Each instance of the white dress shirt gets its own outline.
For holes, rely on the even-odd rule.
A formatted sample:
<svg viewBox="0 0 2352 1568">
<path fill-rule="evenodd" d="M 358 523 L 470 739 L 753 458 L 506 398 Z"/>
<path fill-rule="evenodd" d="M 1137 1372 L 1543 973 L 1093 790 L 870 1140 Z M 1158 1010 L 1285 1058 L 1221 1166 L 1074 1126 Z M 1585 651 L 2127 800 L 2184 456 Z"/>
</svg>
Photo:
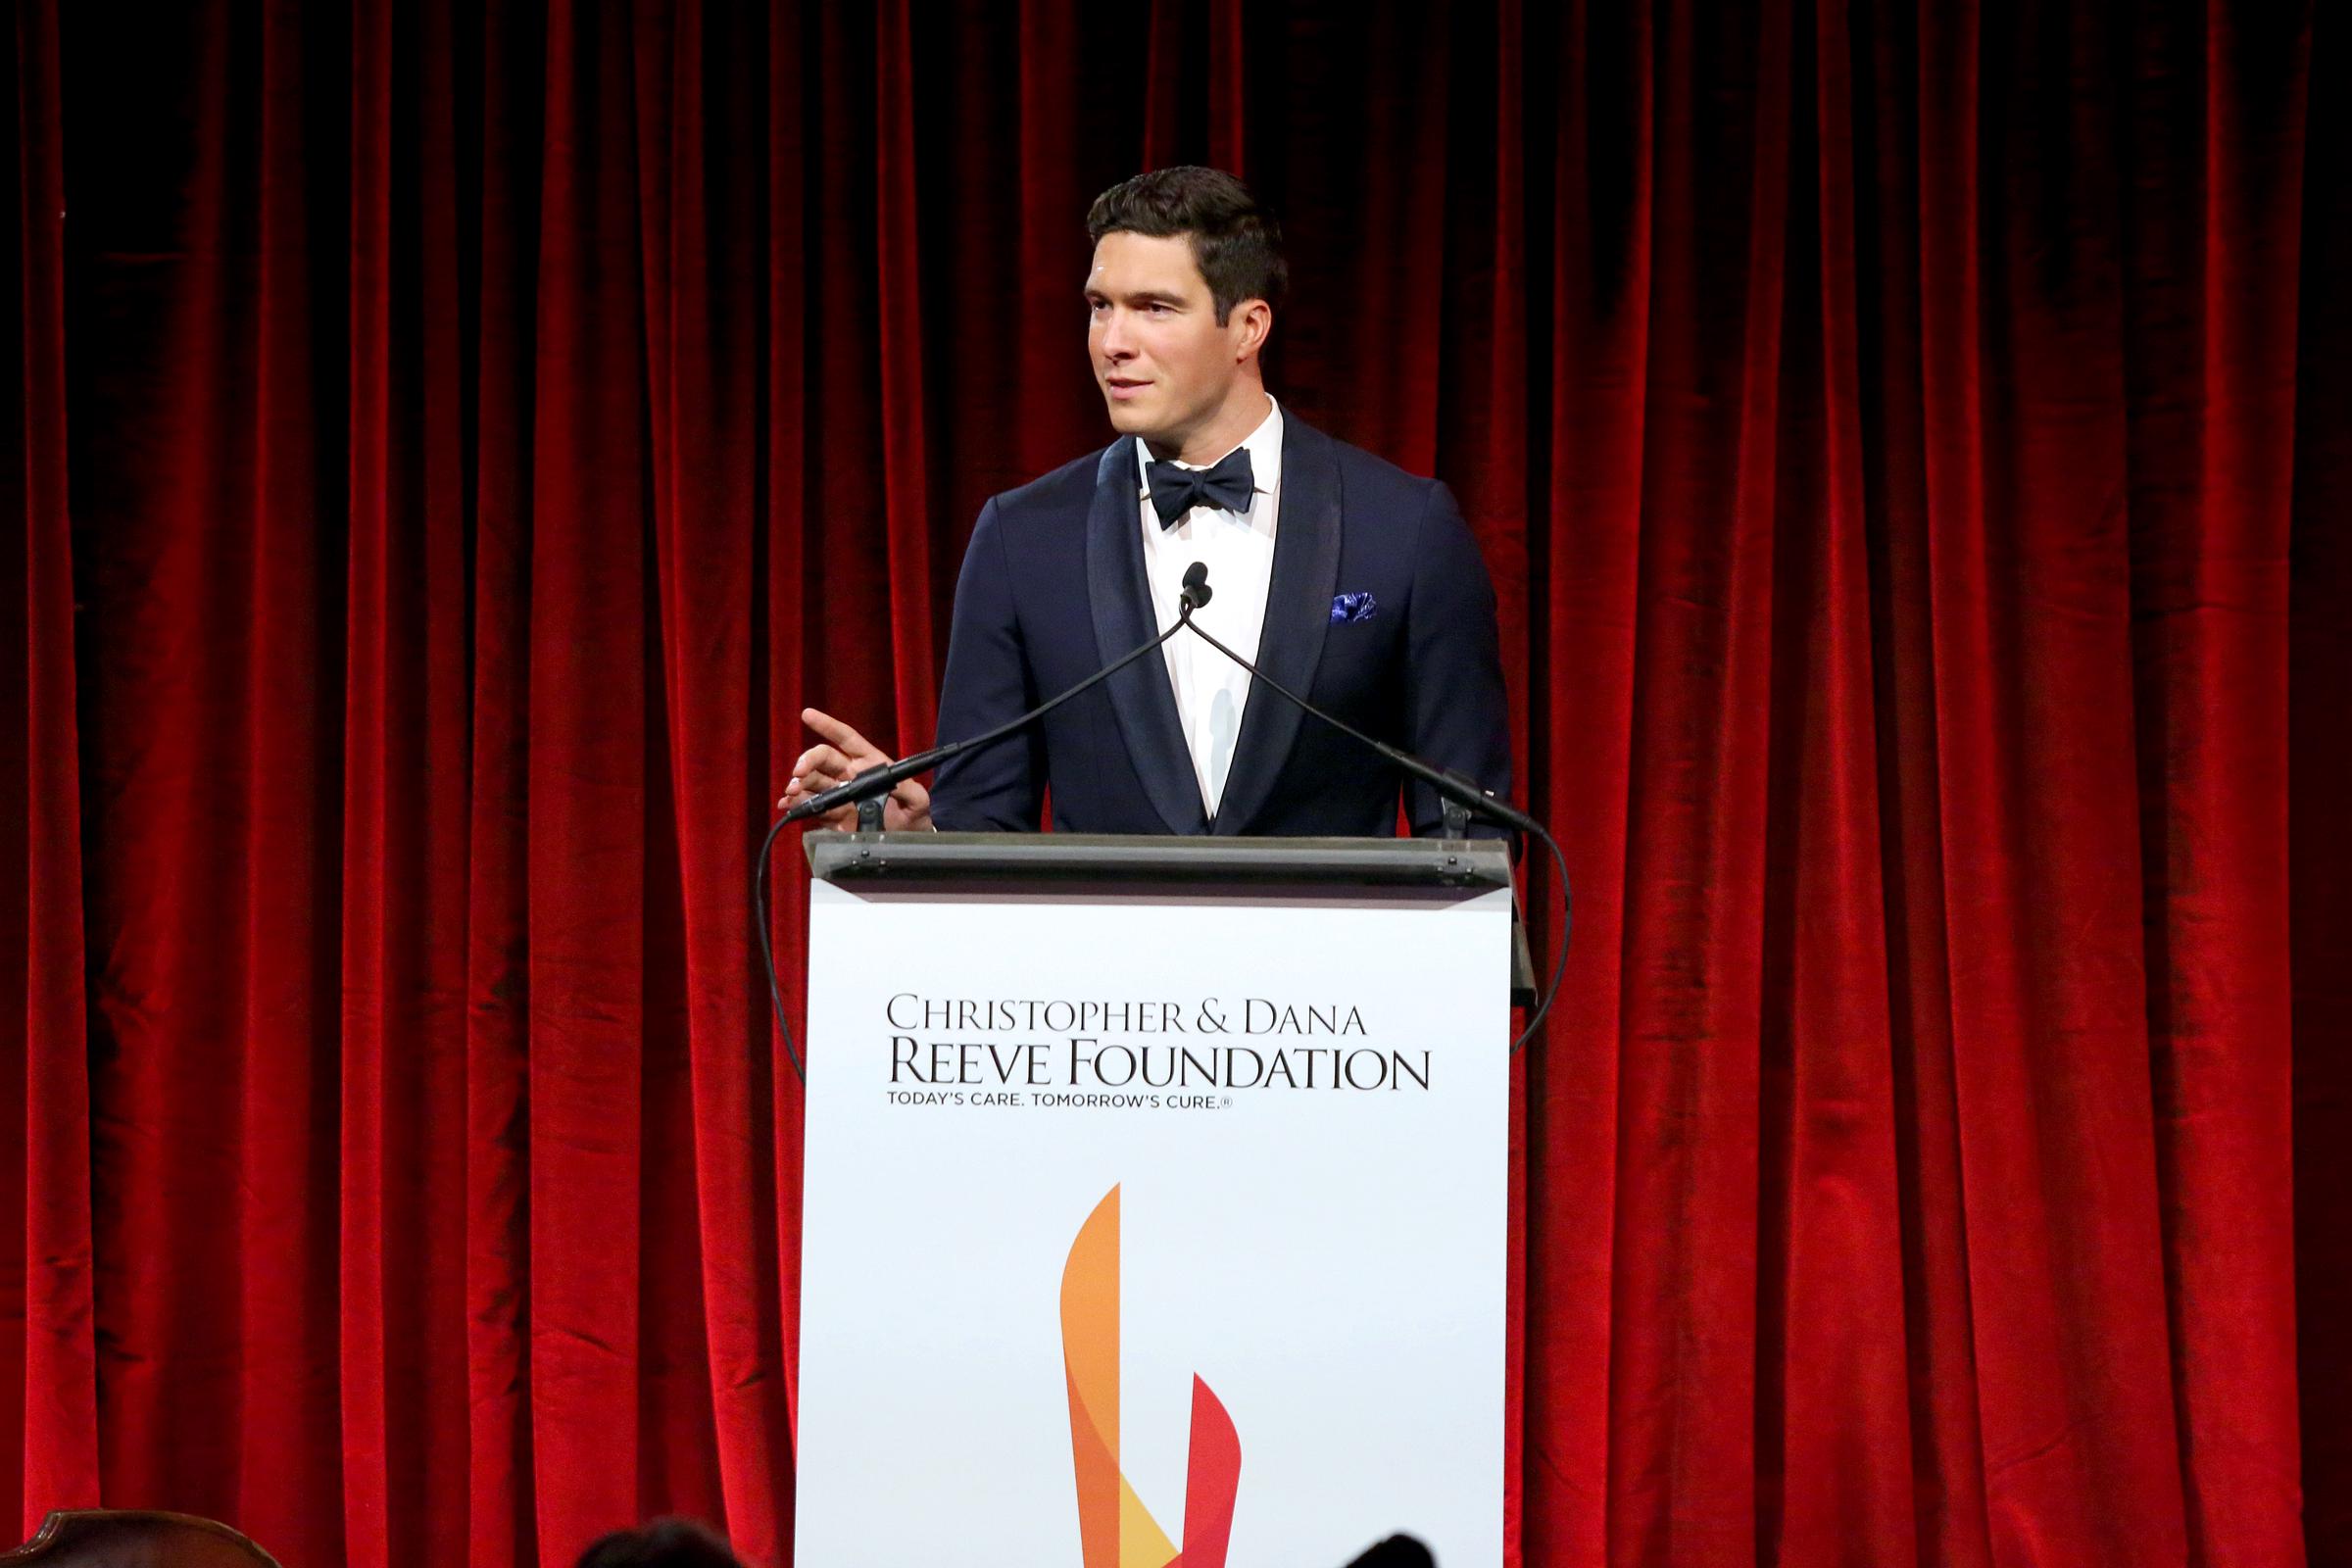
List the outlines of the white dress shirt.
<svg viewBox="0 0 2352 1568">
<path fill-rule="evenodd" d="M 1269 588 L 1280 498 L 1283 419 L 1271 397 L 1266 417 L 1240 445 L 1249 451 L 1255 493 L 1246 514 L 1201 504 L 1165 529 L 1151 502 L 1145 466 L 1152 460 L 1145 443 L 1138 441 L 1140 513 L 1147 571 L 1158 627 L 1163 632 L 1178 620 L 1183 574 L 1196 561 L 1207 564 L 1211 602 L 1194 614 L 1195 622 L 1254 664 L 1256 661 Z M 1169 640 L 1162 651 L 1204 808 L 1213 816 L 1221 798 L 1252 679 L 1247 671 L 1190 633 Z"/>
</svg>

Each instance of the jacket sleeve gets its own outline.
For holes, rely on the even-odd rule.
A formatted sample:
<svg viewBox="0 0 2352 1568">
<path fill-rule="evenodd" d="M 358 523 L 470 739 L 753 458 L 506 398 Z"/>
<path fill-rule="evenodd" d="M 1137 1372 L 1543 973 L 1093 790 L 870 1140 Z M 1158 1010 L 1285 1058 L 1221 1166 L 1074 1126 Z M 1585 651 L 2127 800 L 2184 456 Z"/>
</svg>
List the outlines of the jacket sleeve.
<svg viewBox="0 0 2352 1568">
<path fill-rule="evenodd" d="M 943 744 L 984 733 L 1035 706 L 1038 700 L 1015 611 L 1011 576 L 996 501 L 990 500 L 979 515 L 958 579 L 939 709 L 938 735 Z M 1039 826 L 1046 776 L 1042 731 L 1033 726 L 941 763 L 932 786 L 932 819 L 941 829 L 1035 831 Z"/>
<path fill-rule="evenodd" d="M 1465 774 L 1499 797 L 1508 798 L 1512 779 L 1508 711 L 1499 658 L 1495 601 L 1490 575 L 1451 491 L 1442 482 L 1433 482 L 1420 523 L 1408 614 L 1405 694 L 1410 730 L 1407 748 L 1439 767 Z M 1442 831 L 1441 797 L 1426 784 L 1408 784 L 1407 812 L 1415 836 L 1433 836 Z M 1498 836 L 1505 830 L 1474 821 L 1472 831 L 1479 836 Z"/>
</svg>

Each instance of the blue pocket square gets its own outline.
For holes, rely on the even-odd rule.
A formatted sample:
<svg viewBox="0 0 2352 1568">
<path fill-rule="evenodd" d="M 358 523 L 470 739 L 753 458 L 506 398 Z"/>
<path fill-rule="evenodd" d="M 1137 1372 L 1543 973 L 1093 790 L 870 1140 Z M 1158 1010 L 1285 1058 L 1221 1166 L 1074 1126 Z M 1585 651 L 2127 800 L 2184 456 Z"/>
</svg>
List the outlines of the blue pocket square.
<svg viewBox="0 0 2352 1568">
<path fill-rule="evenodd" d="M 1377 612 L 1377 604 L 1371 592 L 1353 592 L 1337 594 L 1331 603 L 1330 623 L 1336 625 L 1370 620 Z"/>
</svg>

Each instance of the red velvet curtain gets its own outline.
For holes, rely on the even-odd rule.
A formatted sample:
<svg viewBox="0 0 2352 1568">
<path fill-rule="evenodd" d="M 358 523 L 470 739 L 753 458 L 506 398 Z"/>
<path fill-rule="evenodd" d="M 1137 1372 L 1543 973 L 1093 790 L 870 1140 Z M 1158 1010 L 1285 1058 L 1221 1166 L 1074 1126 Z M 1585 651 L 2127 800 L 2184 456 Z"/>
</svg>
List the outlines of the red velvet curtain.
<svg viewBox="0 0 2352 1568">
<path fill-rule="evenodd" d="M 1 1051 L 0 1503 L 167 1505 L 230 1519 L 294 1564 L 565 1563 L 590 1534 L 662 1509 L 711 1517 L 760 1563 L 789 1555 L 800 1100 L 765 1023 L 746 904 L 751 853 L 813 701 L 906 746 L 927 738 L 959 546 L 981 500 L 1104 438 L 1081 350 L 1085 202 L 1136 168 L 1196 159 L 1241 171 L 1287 218 L 1298 284 L 1269 360 L 1277 393 L 1308 419 L 1457 488 L 1497 580 L 1525 798 L 1566 841 L 1579 909 L 1566 994 L 1523 1073 L 1515 1132 L 1511 1542 L 1530 1565 L 2352 1563 L 2352 214 L 2345 16 L 2273 0 L 1466 4 L 653 4 L 21 0 L 8 30 L 12 309 L 2 592 L 26 612 L 0 658 Z M 799 856 L 787 845 L 777 930 L 799 969 Z"/>
</svg>

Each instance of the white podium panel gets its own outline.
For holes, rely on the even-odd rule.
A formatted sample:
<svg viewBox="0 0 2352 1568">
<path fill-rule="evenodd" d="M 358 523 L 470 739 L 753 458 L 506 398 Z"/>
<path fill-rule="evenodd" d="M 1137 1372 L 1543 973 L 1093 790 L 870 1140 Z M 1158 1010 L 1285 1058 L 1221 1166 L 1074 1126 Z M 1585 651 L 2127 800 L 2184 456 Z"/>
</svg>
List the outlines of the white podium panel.
<svg viewBox="0 0 2352 1568">
<path fill-rule="evenodd" d="M 1410 1532 L 1448 1568 L 1501 1560 L 1510 902 L 1507 890 L 1381 894 L 858 892 L 812 883 L 797 1535 L 800 1568 L 1337 1568 L 1379 1538 Z"/>
</svg>

